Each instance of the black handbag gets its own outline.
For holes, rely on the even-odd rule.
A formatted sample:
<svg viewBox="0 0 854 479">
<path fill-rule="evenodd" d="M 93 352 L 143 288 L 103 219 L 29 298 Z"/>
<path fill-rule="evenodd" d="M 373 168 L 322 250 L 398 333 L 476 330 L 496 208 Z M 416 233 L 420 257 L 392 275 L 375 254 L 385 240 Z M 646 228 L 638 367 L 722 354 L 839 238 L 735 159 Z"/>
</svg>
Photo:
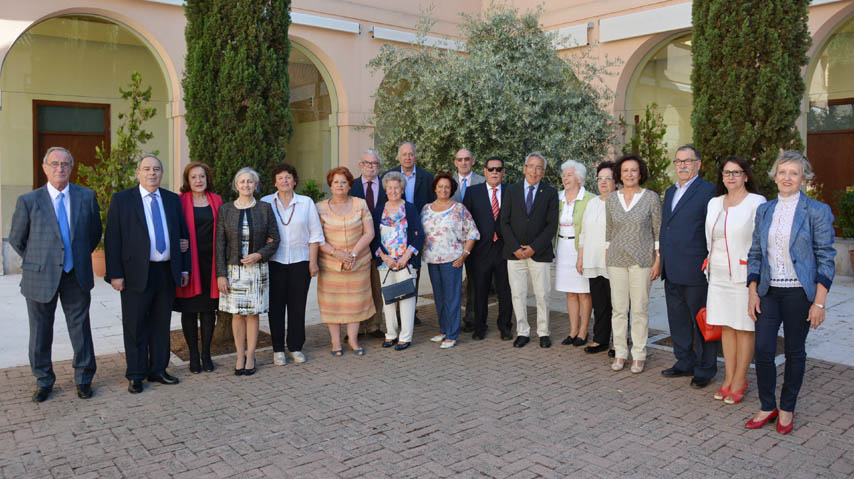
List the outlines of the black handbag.
<svg viewBox="0 0 854 479">
<path fill-rule="evenodd" d="M 402 300 L 415 296 L 417 292 L 415 279 L 410 277 L 400 282 L 381 287 L 382 294 L 385 304 L 393 304 Z M 383 282 L 387 279 L 388 275 L 392 270 L 388 269 Z M 409 273 L 409 264 L 406 268 Z"/>
</svg>

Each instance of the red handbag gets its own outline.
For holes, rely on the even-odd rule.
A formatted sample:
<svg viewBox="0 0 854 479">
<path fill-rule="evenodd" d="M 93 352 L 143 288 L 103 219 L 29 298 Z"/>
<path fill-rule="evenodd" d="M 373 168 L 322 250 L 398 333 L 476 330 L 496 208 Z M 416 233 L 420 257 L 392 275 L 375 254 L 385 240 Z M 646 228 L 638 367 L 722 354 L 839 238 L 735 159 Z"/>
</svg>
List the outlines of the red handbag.
<svg viewBox="0 0 854 479">
<path fill-rule="evenodd" d="M 706 342 L 719 341 L 722 336 L 722 326 L 708 325 L 706 322 L 706 308 L 704 307 L 699 310 L 696 318 L 699 328 Z"/>
</svg>

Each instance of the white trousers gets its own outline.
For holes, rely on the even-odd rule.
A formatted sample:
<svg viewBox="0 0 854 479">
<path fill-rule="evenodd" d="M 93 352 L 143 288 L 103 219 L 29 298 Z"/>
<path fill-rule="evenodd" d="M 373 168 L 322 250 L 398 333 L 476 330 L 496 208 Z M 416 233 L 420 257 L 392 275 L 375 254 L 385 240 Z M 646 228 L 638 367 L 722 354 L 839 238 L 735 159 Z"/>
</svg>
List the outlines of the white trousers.
<svg viewBox="0 0 854 479">
<path fill-rule="evenodd" d="M 612 307 L 612 329 L 616 358 L 627 359 L 629 354 L 627 339 L 629 316 L 631 310 L 631 332 L 632 344 L 631 355 L 633 360 L 645 360 L 649 326 L 648 307 L 651 282 L 649 278 L 650 268 L 642 268 L 637 265 L 629 267 L 607 267 L 610 283 Z"/>
<path fill-rule="evenodd" d="M 416 297 L 411 297 L 392 304 L 384 304 L 383 308 L 386 324 L 386 331 L 385 336 L 386 340 L 392 340 L 396 339 L 400 342 L 408 343 L 412 341 L 416 302 Z M 379 271 L 381 286 L 385 286 L 397 283 L 409 278 L 415 279 L 418 271 L 410 266 L 409 270 L 405 269 L 397 271 L 391 271 L 384 269 Z M 396 304 L 399 304 L 401 315 L 401 326 L 399 336 L 398 336 Z"/>
<path fill-rule="evenodd" d="M 537 262 L 528 258 L 523 260 L 507 260 L 507 266 L 508 276 L 511 292 L 513 309 L 517 320 L 517 335 L 530 337 L 530 327 L 527 316 L 528 277 L 530 276 L 532 288 L 536 297 L 537 311 L 537 336 L 542 337 L 549 336 L 549 311 L 548 298 L 551 288 L 551 276 L 550 272 L 551 262 Z"/>
</svg>

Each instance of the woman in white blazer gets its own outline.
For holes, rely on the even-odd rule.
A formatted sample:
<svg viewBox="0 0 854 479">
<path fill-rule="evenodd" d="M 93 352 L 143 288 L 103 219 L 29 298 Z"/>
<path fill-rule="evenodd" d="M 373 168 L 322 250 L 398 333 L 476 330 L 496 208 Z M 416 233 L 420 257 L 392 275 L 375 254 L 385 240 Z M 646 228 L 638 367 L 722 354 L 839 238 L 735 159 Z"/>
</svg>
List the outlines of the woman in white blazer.
<svg viewBox="0 0 854 479">
<path fill-rule="evenodd" d="M 708 324 L 722 326 L 722 344 L 725 362 L 725 376 L 722 386 L 714 393 L 714 398 L 735 405 L 742 400 L 748 384 L 746 374 L 753 356 L 754 344 L 754 322 L 747 313 L 748 291 L 746 286 L 747 272 L 747 258 L 751 245 L 756 209 L 767 200 L 756 192 L 755 183 L 747 162 L 740 158 L 732 157 L 723 161 L 719 169 L 718 190 L 719 195 L 708 203 L 705 227 L 706 239 L 709 255 L 704 267 L 709 280 L 706 311 Z"/>
</svg>

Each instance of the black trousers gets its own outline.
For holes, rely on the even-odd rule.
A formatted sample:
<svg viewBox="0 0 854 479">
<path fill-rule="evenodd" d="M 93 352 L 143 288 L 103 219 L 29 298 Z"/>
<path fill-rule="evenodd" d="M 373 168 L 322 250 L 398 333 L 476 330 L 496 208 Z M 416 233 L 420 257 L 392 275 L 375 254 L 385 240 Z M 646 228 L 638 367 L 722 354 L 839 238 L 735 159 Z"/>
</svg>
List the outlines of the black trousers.
<svg viewBox="0 0 854 479">
<path fill-rule="evenodd" d="M 126 289 L 121 292 L 122 322 L 127 367 L 125 376 L 130 380 L 140 380 L 150 376 L 162 375 L 165 371 L 170 358 L 170 328 L 172 305 L 175 295 L 175 283 L 171 273 L 170 261 L 164 262 L 150 262 L 146 287 L 143 292 L 134 292 Z"/>
<path fill-rule="evenodd" d="M 589 279 L 591 299 L 594 313 L 593 342 L 600 344 L 609 345 L 612 331 L 612 311 L 610 287 L 609 279 L 599 275 L 598 277 Z"/>
<path fill-rule="evenodd" d="M 62 274 L 57 292 L 49 302 L 42 303 L 27 299 L 30 335 L 29 342 L 29 358 L 32 371 L 39 387 L 52 387 L 55 381 L 51 358 L 55 313 L 58 298 L 61 302 L 73 350 L 73 365 L 75 372 L 75 385 L 90 384 L 96 371 L 96 363 L 91 332 L 89 310 L 91 298 L 89 291 L 81 288 L 73 270 Z"/>
<path fill-rule="evenodd" d="M 492 248 L 484 254 L 470 259 L 472 274 L 468 283 L 474 283 L 474 325 L 475 331 L 483 334 L 487 331 L 488 299 L 490 287 L 494 279 L 499 305 L 497 324 L 498 330 L 506 335 L 511 335 L 512 325 L 512 299 L 507 270 L 507 260 L 502 257 L 501 250 L 497 245 L 493 244 Z"/>
<path fill-rule="evenodd" d="M 668 319 L 675 357 L 677 361 L 674 367 L 679 370 L 692 372 L 695 377 L 709 379 L 715 376 L 717 369 L 717 354 L 719 341 L 705 342 L 696 320 L 696 315 L 706 304 L 708 285 L 681 285 L 665 280 L 665 296 L 668 315 Z"/>
<path fill-rule="evenodd" d="M 270 261 L 269 266 L 270 281 L 269 298 L 269 322 L 274 352 L 285 352 L 285 341 L 289 351 L 301 351 L 305 341 L 305 315 L 307 296 L 311 281 L 308 261 L 286 264 Z M 287 340 L 285 340 L 285 317 L 287 313 Z"/>
<path fill-rule="evenodd" d="M 475 295 L 474 288 L 474 274 L 472 265 L 474 261 L 470 258 L 465 261 L 466 283 L 466 295 L 465 310 L 462 319 L 462 323 L 467 327 L 475 327 L 475 316 L 474 299 Z"/>
</svg>

